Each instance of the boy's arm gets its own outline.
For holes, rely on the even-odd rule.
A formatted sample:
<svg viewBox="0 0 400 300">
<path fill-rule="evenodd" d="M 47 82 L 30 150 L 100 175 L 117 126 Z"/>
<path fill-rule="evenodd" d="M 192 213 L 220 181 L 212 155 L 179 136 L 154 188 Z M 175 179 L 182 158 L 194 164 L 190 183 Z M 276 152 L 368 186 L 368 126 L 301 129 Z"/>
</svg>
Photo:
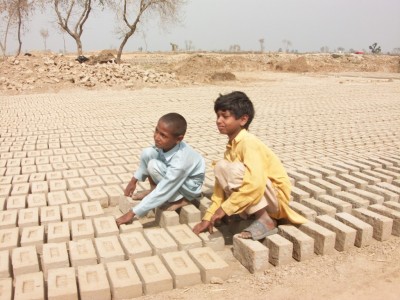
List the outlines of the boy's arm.
<svg viewBox="0 0 400 300">
<path fill-rule="evenodd" d="M 218 208 L 220 208 L 222 203 L 225 199 L 225 195 L 223 190 L 221 186 L 217 180 L 215 180 L 214 189 L 212 197 L 211 196 L 212 203 L 201 220 L 210 221 L 213 215 L 214 215 Z"/>
</svg>

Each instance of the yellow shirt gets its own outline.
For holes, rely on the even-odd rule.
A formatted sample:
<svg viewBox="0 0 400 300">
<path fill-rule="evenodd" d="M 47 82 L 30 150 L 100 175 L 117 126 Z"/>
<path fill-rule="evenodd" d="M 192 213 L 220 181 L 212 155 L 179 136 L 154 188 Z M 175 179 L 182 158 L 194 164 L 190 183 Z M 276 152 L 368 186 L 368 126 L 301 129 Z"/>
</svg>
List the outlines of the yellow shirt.
<svg viewBox="0 0 400 300">
<path fill-rule="evenodd" d="M 298 224 L 305 223 L 306 219 L 292 210 L 289 206 L 291 184 L 288 176 L 279 158 L 261 141 L 254 135 L 250 133 L 245 129 L 242 129 L 232 142 L 228 143 L 223 158 L 230 162 L 240 162 L 244 164 L 245 168 L 245 172 L 242 185 L 238 190 L 233 192 L 228 199 L 225 199 L 225 193 L 216 179 L 213 194 L 211 199 L 212 203 L 208 209 L 203 219 L 209 221 L 219 207 L 221 207 L 227 215 L 237 214 L 242 212 L 250 206 L 257 204 L 263 196 L 266 186 L 267 178 L 269 178 L 276 190 L 278 195 L 278 199 L 279 211 L 277 215 L 270 216 L 277 219 L 285 218 L 289 219 L 292 223 Z"/>
</svg>

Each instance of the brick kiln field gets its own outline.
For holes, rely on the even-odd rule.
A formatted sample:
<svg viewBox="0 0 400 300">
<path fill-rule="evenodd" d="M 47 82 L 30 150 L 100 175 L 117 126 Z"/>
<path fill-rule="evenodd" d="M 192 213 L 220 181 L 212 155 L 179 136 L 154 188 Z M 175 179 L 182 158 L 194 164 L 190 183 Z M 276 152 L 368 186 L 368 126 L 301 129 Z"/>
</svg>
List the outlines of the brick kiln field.
<svg viewBox="0 0 400 300">
<path fill-rule="evenodd" d="M 390 242 L 394 251 L 399 251 L 400 221 L 400 77 L 396 75 L 310 75 L 262 73 L 259 81 L 239 86 L 206 86 L 126 91 L 88 91 L 12 96 L 0 96 L 1 121 L 0 126 L 0 299 L 7 299 L 59 299 L 63 296 L 100 299 L 136 297 L 143 294 L 175 298 L 239 296 L 235 289 L 243 281 L 252 297 L 262 299 L 268 294 L 270 278 L 284 284 L 277 274 L 303 266 L 311 268 L 310 261 L 319 261 L 318 271 L 330 268 L 329 259 L 347 252 L 357 257 L 356 249 L 373 249 L 377 252 Z M 207 170 L 204 191 L 207 196 L 214 181 L 210 162 L 222 157 L 227 139 L 216 131 L 213 103 L 218 94 L 239 89 L 245 91 L 255 103 L 256 116 L 250 129 L 275 151 L 283 162 L 293 183 L 293 208 L 308 218 L 311 222 L 298 228 L 290 225 L 281 225 L 279 234 L 270 237 L 261 243 L 240 240 L 232 236 L 238 225 L 221 226 L 221 236 L 194 238 L 188 226 L 179 224 L 198 220 L 200 212 L 194 208 L 178 214 L 156 213 L 156 221 L 150 216 L 130 226 L 117 228 L 113 219 L 124 211 L 130 204 L 121 195 L 137 166 L 140 149 L 151 145 L 154 127 L 160 115 L 174 111 L 183 114 L 188 122 L 188 131 L 185 139 L 206 158 Z M 208 199 L 202 199 L 199 207 L 202 212 Z M 230 245 L 221 246 L 222 235 Z M 399 280 L 398 264 L 395 280 Z M 316 288 L 316 295 L 324 294 Z"/>
</svg>

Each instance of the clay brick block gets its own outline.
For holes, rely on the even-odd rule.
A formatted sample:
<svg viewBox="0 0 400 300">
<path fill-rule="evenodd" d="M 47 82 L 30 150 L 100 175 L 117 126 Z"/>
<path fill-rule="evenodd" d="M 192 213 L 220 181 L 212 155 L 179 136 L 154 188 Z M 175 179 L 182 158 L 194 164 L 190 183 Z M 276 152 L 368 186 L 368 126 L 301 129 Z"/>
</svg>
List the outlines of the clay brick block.
<svg viewBox="0 0 400 300">
<path fill-rule="evenodd" d="M 182 224 L 187 224 L 195 222 L 200 222 L 201 220 L 201 213 L 199 209 L 195 206 L 192 204 L 190 205 L 188 205 L 181 208 L 179 215 L 179 222 Z"/>
<path fill-rule="evenodd" d="M 81 203 L 82 211 L 83 212 L 83 216 L 85 219 L 89 219 L 97 217 L 100 217 L 104 215 L 104 211 L 99 201 L 94 201 L 92 202 L 85 202 Z"/>
<path fill-rule="evenodd" d="M 310 198 L 310 194 L 303 190 L 295 186 L 292 186 L 291 189 L 291 196 L 292 196 L 294 201 L 300 202 L 303 199 Z"/>
<path fill-rule="evenodd" d="M 153 251 L 151 247 L 147 241 L 144 237 L 142 232 L 131 232 L 129 233 L 123 233 L 119 236 L 121 243 L 123 249 L 125 254 L 126 259 L 130 259 L 133 262 L 135 258 L 150 256 L 152 255 Z"/>
<path fill-rule="evenodd" d="M 254 273 L 258 271 L 263 271 L 269 267 L 269 249 L 259 242 L 249 239 L 241 239 L 237 233 L 233 238 L 233 255 L 250 273 Z"/>
<path fill-rule="evenodd" d="M 357 177 L 353 176 L 349 174 L 338 174 L 338 177 L 343 180 L 355 185 L 355 187 L 362 189 L 366 189 L 365 188 L 368 184 L 368 182 Z"/>
<path fill-rule="evenodd" d="M 201 276 L 200 271 L 198 268 L 185 251 L 180 251 L 176 252 L 171 252 L 162 254 L 161 258 L 171 275 L 172 275 L 174 288 L 182 288 L 202 283 L 201 282 Z"/>
<path fill-rule="evenodd" d="M 67 267 L 65 268 L 60 268 L 50 269 L 48 272 L 47 288 L 48 286 L 47 292 L 48 300 L 78 300 L 78 291 L 75 273 L 75 269 L 71 267 Z"/>
<path fill-rule="evenodd" d="M 314 221 L 316 216 L 317 216 L 317 212 L 302 204 L 297 202 L 291 201 L 290 203 L 289 201 L 289 206 L 296 212 L 303 216 L 307 219 L 311 221 Z"/>
<path fill-rule="evenodd" d="M 343 191 L 347 191 L 356 187 L 355 186 L 353 183 L 351 183 L 337 177 L 326 177 L 325 180 L 340 187 Z M 346 173 L 341 173 L 344 174 Z"/>
<path fill-rule="evenodd" d="M 205 247 L 209 247 L 215 251 L 220 251 L 224 250 L 225 246 L 225 242 L 223 234 L 217 228 L 213 228 L 213 233 L 209 233 L 208 231 L 200 233 L 199 237 L 202 241 L 202 246 Z M 195 228 L 193 227 L 198 223 L 190 223 L 188 224 L 191 229 Z"/>
<path fill-rule="evenodd" d="M 27 207 L 29 208 L 46 206 L 47 204 L 46 196 L 47 195 L 38 193 L 36 194 L 29 194 L 27 198 Z"/>
<path fill-rule="evenodd" d="M 172 237 L 178 245 L 178 249 L 181 250 L 186 250 L 199 247 L 202 247 L 202 241 L 192 230 L 187 224 L 179 224 L 181 225 L 170 226 L 166 228 L 167 231 Z"/>
<path fill-rule="evenodd" d="M 8 198 L 8 197 L 10 194 L 12 189 L 12 185 L 10 184 L 3 184 L 5 185 L 0 185 L 0 197 Z"/>
<path fill-rule="evenodd" d="M 393 220 L 392 233 L 392 235 L 396 236 L 400 236 L 400 212 L 392 209 L 386 206 L 384 206 L 380 204 L 375 204 L 370 206 L 369 205 L 368 209 L 379 214 L 387 217 Z"/>
<path fill-rule="evenodd" d="M 16 210 L 7 210 L 5 211 L 0 211 L 0 227 L 1 229 L 14 228 L 17 226 L 17 221 L 18 211 Z"/>
<path fill-rule="evenodd" d="M 69 222 L 73 220 L 81 220 L 82 218 L 82 212 L 81 207 L 79 203 L 71 203 L 69 204 L 65 204 L 61 206 L 61 211 L 62 221 L 65 222 Z"/>
<path fill-rule="evenodd" d="M 78 266 L 78 272 L 79 292 L 81 300 L 90 300 L 94 299 L 99 300 L 111 300 L 111 292 L 110 287 L 105 270 L 103 264 L 99 264 L 95 265 Z"/>
<path fill-rule="evenodd" d="M 400 195 L 400 187 L 397 186 L 386 182 L 381 182 L 383 183 L 378 183 L 377 186 L 384 189 L 394 193 L 398 195 L 397 199 L 399 199 Z M 394 200 L 393 198 L 392 200 Z"/>
<path fill-rule="evenodd" d="M 58 180 L 62 179 L 62 173 L 59 171 L 56 171 L 52 172 L 47 172 L 46 175 L 46 180 L 51 183 L 52 180 Z"/>
<path fill-rule="evenodd" d="M 55 192 L 52 192 L 48 193 L 47 198 L 48 196 L 48 205 L 51 206 L 60 206 L 66 204 L 68 204 L 68 202 L 65 191 L 59 191 Z"/>
<path fill-rule="evenodd" d="M 153 251 L 153 255 L 157 255 L 163 253 L 169 252 L 176 251 L 178 250 L 178 246 L 177 244 L 164 228 L 154 228 L 150 229 L 145 229 L 144 232 L 144 236 L 147 241 L 150 245 Z"/>
<path fill-rule="evenodd" d="M 299 172 L 293 171 L 295 170 L 287 169 L 287 173 L 289 177 L 294 179 L 296 181 L 309 181 L 309 177 Z"/>
<path fill-rule="evenodd" d="M 67 191 L 66 193 L 68 201 L 68 203 L 76 203 L 87 202 L 88 200 L 88 198 L 83 190 L 79 189 L 75 189 L 77 190 Z"/>
<path fill-rule="evenodd" d="M 92 188 L 86 188 L 85 191 L 88 196 L 90 202 L 91 201 L 98 201 L 100 202 L 102 207 L 106 209 L 109 205 L 109 197 L 104 190 L 100 187 L 94 187 Z"/>
<path fill-rule="evenodd" d="M 107 236 L 109 237 L 104 237 L 96 238 L 94 239 L 96 251 L 99 262 L 105 263 L 110 262 L 116 261 L 120 261 L 124 260 L 125 256 L 124 252 L 121 246 L 117 237 L 118 236 Z"/>
<path fill-rule="evenodd" d="M 314 251 L 316 254 L 323 255 L 333 253 L 334 249 L 336 237 L 336 233 L 329 230 L 315 223 L 311 222 L 306 223 L 301 225 L 299 229 L 314 239 Z"/>
<path fill-rule="evenodd" d="M 160 227 L 165 228 L 169 226 L 179 225 L 179 216 L 176 211 L 166 211 L 161 208 L 157 207 L 159 208 L 156 208 L 155 217 L 155 221 Z"/>
<path fill-rule="evenodd" d="M 0 278 L 12 277 L 11 276 L 11 270 L 10 255 L 9 250 L 4 250 L 0 251 Z M 1 300 L 1 296 L 0 298 Z"/>
<path fill-rule="evenodd" d="M 140 278 L 143 283 L 143 290 L 145 295 L 156 294 L 163 291 L 173 290 L 173 281 L 172 277 L 166 268 L 163 264 L 158 256 L 152 256 L 146 257 L 138 258 L 134 260 L 134 264 Z"/>
<path fill-rule="evenodd" d="M 67 185 L 66 180 L 62 179 L 54 180 L 55 179 L 51 180 L 49 184 L 49 188 L 50 192 L 65 191 L 67 190 Z"/>
<path fill-rule="evenodd" d="M 92 176 L 84 177 L 84 179 L 86 183 L 87 187 L 91 188 L 94 187 L 100 187 L 104 185 L 105 185 L 104 181 L 102 180 L 100 176 L 94 175 L 96 176 Z"/>
<path fill-rule="evenodd" d="M 49 187 L 47 182 L 45 181 L 39 181 L 37 182 L 32 182 L 31 184 L 31 188 L 32 194 L 39 193 L 43 193 L 47 195 L 47 194 L 49 191 Z"/>
<path fill-rule="evenodd" d="M 272 234 L 274 235 L 267 236 L 263 242 L 263 243 L 269 250 L 269 255 L 268 259 L 271 264 L 275 266 L 279 266 L 284 265 L 293 261 L 292 254 L 293 256 L 293 243 L 286 239 L 282 236 L 278 234 Z"/>
<path fill-rule="evenodd" d="M 382 204 L 384 200 L 384 197 L 374 193 L 369 192 L 364 190 L 358 189 L 354 188 L 356 189 L 351 189 L 349 192 L 358 196 L 369 201 L 369 203 L 374 204 Z"/>
<path fill-rule="evenodd" d="M 315 199 L 311 198 L 307 199 L 303 199 L 301 203 L 302 204 L 317 212 L 317 215 L 328 215 L 333 217 L 336 213 L 336 208 L 330 205 L 324 203 Z"/>
<path fill-rule="evenodd" d="M 377 194 L 383 197 L 385 202 L 388 201 L 393 201 L 398 202 L 399 200 L 399 194 L 397 194 L 389 190 L 382 187 L 382 186 L 381 186 L 370 185 L 366 186 L 365 190 L 372 193 Z"/>
<path fill-rule="evenodd" d="M 143 232 L 143 225 L 138 220 L 134 220 L 131 224 L 123 224 L 119 226 L 120 233 L 140 232 Z"/>
<path fill-rule="evenodd" d="M 102 237 L 109 236 L 118 235 L 119 231 L 114 217 L 112 216 L 105 216 L 107 217 L 102 217 L 94 218 L 93 220 L 95 232 L 95 237 Z"/>
<path fill-rule="evenodd" d="M 5 210 L 6 206 L 5 203 L 6 205 L 6 198 L 4 197 L 0 197 L 0 211 L 1 211 Z"/>
<path fill-rule="evenodd" d="M 214 251 L 208 247 L 189 249 L 188 252 L 189 255 L 196 265 L 200 270 L 202 281 L 204 283 L 210 283 L 212 277 L 218 277 L 223 280 L 227 280 L 231 274 L 231 270 L 228 264 Z"/>
<path fill-rule="evenodd" d="M 56 223 L 52 223 L 48 224 L 47 233 L 47 243 L 55 243 L 68 242 L 70 239 L 69 223 L 67 222 L 60 222 Z"/>
<path fill-rule="evenodd" d="M 40 269 L 38 259 L 36 248 L 33 246 L 28 246 L 24 247 L 19 247 L 12 250 L 11 257 L 12 264 L 13 268 L 13 272 L 14 276 L 27 273 L 39 272 Z"/>
<path fill-rule="evenodd" d="M 323 179 L 318 179 L 311 179 L 311 183 L 319 187 L 324 190 L 325 190 L 328 195 L 333 195 L 337 192 L 339 192 L 341 191 L 341 187 Z"/>
<path fill-rule="evenodd" d="M 382 215 L 368 210 L 364 208 L 360 208 L 352 210 L 352 214 L 356 217 L 369 224 L 373 227 L 373 237 L 379 241 L 387 240 L 390 236 L 392 231 L 393 224 L 393 220 Z"/>
<path fill-rule="evenodd" d="M 106 264 L 108 278 L 111 288 L 112 299 L 118 300 L 127 299 L 143 296 L 143 288 L 142 283 L 134 267 L 130 261 L 119 261 L 117 262 L 110 262 Z"/>
<path fill-rule="evenodd" d="M 86 239 L 93 239 L 95 235 L 94 232 L 94 228 L 92 222 L 93 221 L 89 219 L 85 220 L 87 219 L 83 220 L 74 220 L 70 222 L 72 240 L 77 241 L 77 240 Z"/>
<path fill-rule="evenodd" d="M 0 299 L 8 300 L 12 300 L 13 289 L 12 282 L 12 278 L 0 278 Z"/>
<path fill-rule="evenodd" d="M 353 206 L 349 203 L 335 197 L 328 195 L 321 195 L 323 196 L 319 196 L 317 200 L 321 202 L 336 208 L 336 211 L 339 212 L 344 212 L 351 213 L 352 207 Z"/>
<path fill-rule="evenodd" d="M 14 295 L 15 299 L 22 300 L 41 300 L 45 299 L 44 287 L 43 272 L 36 272 L 34 273 L 22 274 L 15 277 L 15 291 Z"/>
<path fill-rule="evenodd" d="M 17 247 L 18 247 L 19 241 L 19 229 L 17 228 L 9 228 L 7 229 L 0 229 L 0 250 L 11 250 Z"/>
<path fill-rule="evenodd" d="M 379 179 L 383 182 L 391 183 L 393 179 L 393 177 L 382 173 L 376 170 L 366 170 L 362 172 L 364 173 Z"/>
<path fill-rule="evenodd" d="M 392 201 L 386 201 L 388 202 L 383 202 L 383 205 L 392 209 L 397 210 L 395 211 L 400 211 L 400 203 Z"/>
<path fill-rule="evenodd" d="M 335 218 L 344 224 L 355 229 L 357 231 L 355 241 L 355 246 L 359 247 L 363 247 L 368 245 L 370 244 L 372 240 L 373 230 L 372 226 L 364 222 L 350 214 L 346 213 L 340 213 L 336 214 Z"/>
<path fill-rule="evenodd" d="M 43 246 L 42 264 L 41 264 L 44 275 L 45 281 L 48 277 L 48 272 L 50 269 L 63 268 L 69 267 L 69 258 L 66 243 L 48 243 Z"/>
<path fill-rule="evenodd" d="M 24 209 L 26 206 L 26 200 L 27 196 L 25 195 L 19 195 L 17 196 L 12 196 L 8 197 L 7 202 L 7 210 L 15 210 Z"/>
<path fill-rule="evenodd" d="M 46 207 L 41 207 L 40 210 L 40 221 L 41 225 L 46 226 L 46 228 L 49 223 L 53 223 L 60 222 L 61 220 L 60 207 L 58 206 L 50 206 Z"/>
<path fill-rule="evenodd" d="M 201 213 L 201 217 L 203 217 L 205 213 L 211 204 L 212 203 L 210 199 L 205 197 L 204 196 L 201 200 L 200 198 L 199 204 L 200 202 L 199 207 L 199 209 Z"/>
<path fill-rule="evenodd" d="M 375 184 L 381 182 L 381 179 L 361 172 L 351 172 L 350 174 L 353 176 L 358 178 L 367 182 L 367 184 Z"/>
<path fill-rule="evenodd" d="M 124 191 L 122 189 L 119 185 L 105 185 L 107 186 L 103 186 L 103 190 L 105 191 L 109 198 L 109 205 L 112 206 L 117 206 L 119 202 L 119 199 L 121 195 L 124 195 Z"/>
<path fill-rule="evenodd" d="M 351 193 L 349 192 L 344 191 L 337 193 L 334 195 L 335 197 L 340 199 L 351 204 L 353 208 L 366 208 L 370 204 L 369 201 Z"/>
<path fill-rule="evenodd" d="M 69 241 L 68 245 L 70 258 L 71 267 L 75 267 L 89 265 L 97 265 L 97 258 L 94 246 L 91 239 L 83 239 L 81 240 L 73 241 Z"/>
<path fill-rule="evenodd" d="M 121 195 L 119 201 L 119 207 L 120 211 L 124 214 L 126 213 L 138 204 L 140 201 L 133 200 L 131 197 L 127 197 L 123 195 Z"/>
<path fill-rule="evenodd" d="M 45 239 L 45 230 L 44 226 L 33 226 L 29 227 L 23 228 L 21 235 L 21 239 L 20 242 L 21 246 L 35 246 L 38 253 L 42 255 L 42 249 Z"/>
<path fill-rule="evenodd" d="M 279 234 L 293 243 L 293 252 L 292 257 L 298 261 L 302 261 L 313 257 L 314 249 L 314 240 L 310 237 L 295 227 L 291 225 L 279 225 Z"/>
<path fill-rule="evenodd" d="M 300 181 L 296 183 L 296 186 L 301 189 L 310 194 L 311 196 L 316 197 L 320 196 L 321 195 L 326 194 L 326 191 L 315 185 L 309 182 L 305 181 Z"/>
<path fill-rule="evenodd" d="M 73 191 L 71 190 L 83 189 L 87 187 L 87 185 L 83 179 L 84 178 L 77 177 L 75 178 L 68 178 L 67 181 L 67 186 L 68 190 Z"/>
<path fill-rule="evenodd" d="M 29 183 L 20 183 L 18 184 L 14 184 L 12 188 L 11 195 L 12 196 L 25 195 L 25 196 L 29 194 L 30 187 Z"/>
</svg>

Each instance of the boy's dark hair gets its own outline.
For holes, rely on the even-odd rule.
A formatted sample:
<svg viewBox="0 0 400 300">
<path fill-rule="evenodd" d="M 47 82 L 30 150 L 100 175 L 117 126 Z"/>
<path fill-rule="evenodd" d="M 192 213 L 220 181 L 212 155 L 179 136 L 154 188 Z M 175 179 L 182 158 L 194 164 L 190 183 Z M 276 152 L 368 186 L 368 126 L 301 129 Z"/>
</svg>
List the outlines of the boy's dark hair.
<svg viewBox="0 0 400 300">
<path fill-rule="evenodd" d="M 216 114 L 219 111 L 230 111 L 234 115 L 235 119 L 238 119 L 244 115 L 248 115 L 248 121 L 243 127 L 247 130 L 254 117 L 255 113 L 253 105 L 251 101 L 245 93 L 239 91 L 235 91 L 225 95 L 220 95 L 216 100 L 214 104 L 214 110 Z"/>
<path fill-rule="evenodd" d="M 161 121 L 168 124 L 168 125 L 171 129 L 173 134 L 176 136 L 185 135 L 187 127 L 187 123 L 184 117 L 181 115 L 177 113 L 169 113 L 162 116 L 159 121 Z"/>
</svg>

